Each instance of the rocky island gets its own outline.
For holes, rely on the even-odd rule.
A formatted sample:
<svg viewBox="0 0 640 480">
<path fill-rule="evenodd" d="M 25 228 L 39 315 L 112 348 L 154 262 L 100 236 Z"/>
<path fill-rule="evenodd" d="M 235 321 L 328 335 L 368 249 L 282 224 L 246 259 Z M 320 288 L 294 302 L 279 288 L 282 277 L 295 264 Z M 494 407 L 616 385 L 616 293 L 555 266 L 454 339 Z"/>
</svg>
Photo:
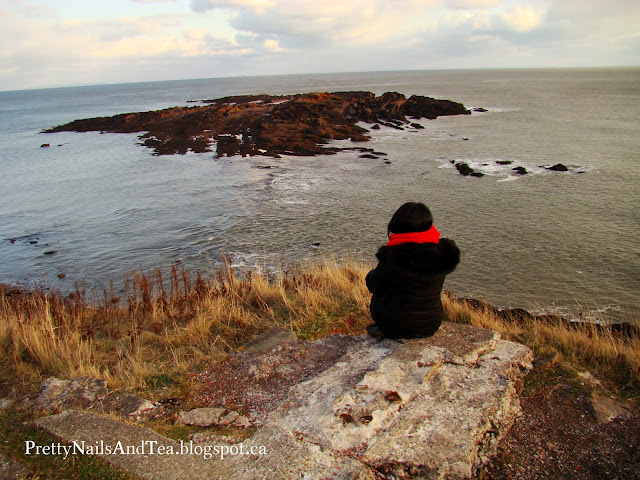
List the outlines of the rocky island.
<svg viewBox="0 0 640 480">
<path fill-rule="evenodd" d="M 283 154 L 304 155 L 332 154 L 345 149 L 327 145 L 330 141 L 350 139 L 355 142 L 365 142 L 370 139 L 369 130 L 357 124 L 361 122 L 371 124 L 374 129 L 381 124 L 400 129 L 417 125 L 414 121 L 422 118 L 431 119 L 447 115 L 467 115 L 472 113 L 459 103 L 415 95 L 408 97 L 392 91 L 376 97 L 372 92 L 353 91 L 347 92 L 298 94 L 285 96 L 255 95 L 236 96 L 202 101 L 202 105 L 170 108 L 162 110 L 77 120 L 67 124 L 48 129 L 42 133 L 69 131 L 82 132 L 96 131 L 112 133 L 128 133 L 145 132 L 140 137 L 143 145 L 153 149 L 155 155 L 185 154 L 190 150 L 197 153 L 212 151 L 215 143 L 216 156 L 253 155 L 277 156 Z"/>
</svg>

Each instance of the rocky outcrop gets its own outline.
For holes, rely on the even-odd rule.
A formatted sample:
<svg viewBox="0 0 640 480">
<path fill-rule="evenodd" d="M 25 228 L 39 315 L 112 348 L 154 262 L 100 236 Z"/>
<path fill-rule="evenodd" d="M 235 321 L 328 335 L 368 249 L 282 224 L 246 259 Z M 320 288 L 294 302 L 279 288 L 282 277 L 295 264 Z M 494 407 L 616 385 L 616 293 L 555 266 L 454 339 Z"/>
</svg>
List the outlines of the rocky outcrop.
<svg viewBox="0 0 640 480">
<path fill-rule="evenodd" d="M 42 383 L 38 394 L 31 400 L 31 404 L 38 409 L 51 412 L 56 412 L 72 408 L 91 408 L 103 399 L 108 393 L 106 386 L 107 382 L 104 380 L 85 376 L 70 380 L 58 379 L 54 377 L 50 377 Z"/>
<path fill-rule="evenodd" d="M 523 375 L 531 367 L 532 353 L 526 346 L 501 340 L 498 333 L 466 325 L 445 323 L 432 338 L 404 341 L 335 335 L 312 342 L 282 339 L 267 353 L 236 352 L 232 355 L 233 369 L 210 370 L 195 379 L 205 386 L 229 382 L 230 371 L 236 377 L 250 376 L 263 383 L 278 385 L 286 394 L 264 387 L 260 395 L 246 396 L 243 410 L 261 412 L 262 426 L 240 445 L 245 454 L 209 458 L 205 463 L 188 449 L 177 455 L 104 455 L 106 461 L 146 478 L 291 479 L 373 479 L 377 478 L 460 479 L 473 478 L 477 469 L 495 454 L 498 443 L 520 412 L 518 392 Z M 152 441 L 175 453 L 184 447 L 150 430 L 84 412 L 68 411 L 38 420 L 37 425 L 66 440 L 134 445 Z M 198 425 L 216 425 L 230 421 L 239 414 L 213 406 L 179 413 L 179 423 Z M 215 434 L 210 440 L 200 438 L 197 445 L 234 445 L 237 441 L 223 442 Z M 252 408 L 251 403 L 268 404 L 269 408 Z M 306 365 L 310 371 L 305 374 L 296 365 Z M 257 384 L 248 382 L 244 387 L 253 391 Z"/>
<path fill-rule="evenodd" d="M 174 423 L 181 425 L 190 425 L 203 427 L 218 426 L 228 426 L 242 428 L 250 427 L 251 423 L 246 417 L 236 412 L 222 408 L 208 407 L 203 408 L 196 408 L 186 412 L 179 412 Z"/>
<path fill-rule="evenodd" d="M 215 143 L 216 156 L 251 155 L 277 156 L 282 154 L 313 155 L 335 153 L 339 148 L 327 146 L 330 141 L 349 139 L 356 142 L 367 142 L 369 131 L 356 123 L 361 122 L 390 125 L 402 129 L 401 125 L 409 122 L 406 117 L 431 119 L 445 115 L 471 114 L 463 105 L 455 102 L 414 95 L 408 99 L 402 94 L 390 92 L 377 97 L 371 92 L 338 92 L 283 96 L 239 96 L 203 101 L 206 105 L 170 108 L 165 110 L 127 114 L 79 120 L 43 131 L 49 133 L 65 131 L 87 132 L 92 131 L 119 133 L 147 132 L 141 135 L 142 145 L 153 149 L 156 155 L 210 151 Z"/>
<path fill-rule="evenodd" d="M 108 393 L 106 380 L 84 376 L 69 380 L 50 377 L 42 383 L 38 394 L 27 402 L 34 408 L 42 411 L 55 413 L 70 409 L 91 409 L 103 413 L 111 413 L 135 420 L 141 420 L 158 408 L 155 404 L 138 396 L 121 392 Z"/>
<path fill-rule="evenodd" d="M 275 344 L 268 353 L 235 352 L 234 377 L 250 376 L 279 386 L 294 384 L 283 394 L 265 387 L 260 396 L 248 397 L 242 408 L 250 412 L 252 402 L 270 404 L 262 413 L 262 426 L 235 448 L 245 454 L 209 458 L 204 462 L 189 450 L 177 455 L 103 455 L 104 460 L 145 478 L 291 479 L 373 479 L 377 478 L 470 479 L 495 453 L 499 442 L 520 412 L 518 392 L 522 377 L 531 366 L 532 352 L 525 346 L 501 340 L 498 333 L 466 325 L 445 323 L 432 338 L 404 341 L 335 335 L 314 342 L 286 340 Z M 185 447 L 150 430 L 84 412 L 68 411 L 61 414 L 40 419 L 36 424 L 63 439 L 95 443 L 135 445 L 151 441 L 175 452 Z M 222 408 L 211 407 L 180 413 L 181 423 L 198 425 L 211 424 L 238 414 Z M 222 369 L 197 378 L 203 384 L 229 381 L 229 369 Z M 199 439 L 200 453 L 209 441 L 216 445 L 234 445 L 237 441 L 223 442 L 216 435 Z M 292 361 L 305 366 L 313 373 L 305 375 L 294 366 L 288 369 Z M 245 365 L 255 365 L 251 373 L 243 371 Z M 249 382 L 244 388 L 254 389 L 255 384 Z"/>
<path fill-rule="evenodd" d="M 242 377 L 248 363 L 250 375 L 258 380 L 262 394 L 243 398 L 242 408 L 257 413 L 261 428 L 243 444 L 247 447 L 265 445 L 274 455 L 256 462 L 229 460 L 239 478 L 259 478 L 266 476 L 277 478 L 323 478 L 330 472 L 329 478 L 471 478 L 478 467 L 495 453 L 498 442 L 510 427 L 519 412 L 518 384 L 532 362 L 532 353 L 527 347 L 502 340 L 496 332 L 458 324 L 445 323 L 432 338 L 411 341 L 377 340 L 365 336 L 355 337 L 334 336 L 320 339 L 320 351 L 313 347 L 317 342 L 285 342 L 264 355 L 250 356 L 243 352 L 235 353 L 236 376 Z M 287 368 L 292 360 L 313 370 L 315 361 L 324 361 L 325 355 L 334 359 L 324 364 L 324 369 L 293 385 L 286 396 L 268 395 L 267 384 L 284 380 L 286 384 L 296 372 Z M 228 383 L 229 370 L 225 369 L 197 378 L 203 386 Z M 201 388 L 199 398 L 201 402 L 208 398 L 218 406 L 219 395 L 207 397 Z M 256 391 L 256 384 L 250 383 L 243 386 L 249 391 Z M 239 396 L 235 395 L 227 399 L 236 403 Z"/>
</svg>

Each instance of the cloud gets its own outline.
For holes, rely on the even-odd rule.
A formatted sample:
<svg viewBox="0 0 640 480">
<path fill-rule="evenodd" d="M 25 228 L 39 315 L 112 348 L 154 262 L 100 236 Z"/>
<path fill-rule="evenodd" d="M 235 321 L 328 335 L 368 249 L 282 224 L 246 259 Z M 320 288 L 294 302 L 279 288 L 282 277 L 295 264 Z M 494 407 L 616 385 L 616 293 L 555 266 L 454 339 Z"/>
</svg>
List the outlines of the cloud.
<svg viewBox="0 0 640 480">
<path fill-rule="evenodd" d="M 284 50 L 279 46 L 279 42 L 277 40 L 273 39 L 267 39 L 264 41 L 264 45 L 266 49 L 274 52 L 280 52 Z"/>
<path fill-rule="evenodd" d="M 0 88 L 20 87 L 38 84 L 85 83 L 155 79 L 270 73 L 300 73 L 314 71 L 338 71 L 519 66 L 544 66 L 566 61 L 568 65 L 618 64 L 637 65 L 640 57 L 640 3 L 636 0 L 366 0 L 326 0 L 319 2 L 296 0 L 191 0 L 183 5 L 173 0 L 132 0 L 147 6 L 126 9 L 121 16 L 115 6 L 109 11 L 112 17 L 99 16 L 86 4 L 93 17 L 83 17 L 47 0 L 0 0 L 0 41 L 4 47 L 0 52 Z"/>
<path fill-rule="evenodd" d="M 530 6 L 521 7 L 519 6 L 512 10 L 505 12 L 500 15 L 502 19 L 508 27 L 517 32 L 527 32 L 532 30 L 541 24 L 542 12 L 534 9 Z"/>
<path fill-rule="evenodd" d="M 181 18 L 170 15 L 162 15 L 133 18 L 112 18 L 99 21 L 53 17 L 45 18 L 25 16 L 24 11 L 19 12 L 0 9 L 0 42 L 12 47 L 0 50 L 0 88 L 27 88 L 40 85 L 57 85 L 67 83 L 101 83 L 115 77 L 117 71 L 123 81 L 154 79 L 153 65 L 163 64 L 170 71 L 170 63 L 179 64 L 179 58 L 200 58 L 237 57 L 250 54 L 250 50 L 228 38 L 217 37 L 210 29 L 189 29 L 183 27 Z"/>
<path fill-rule="evenodd" d="M 458 57 L 474 52 L 480 44 L 506 58 L 515 51 L 521 57 L 525 50 L 528 55 L 540 48 L 549 55 L 548 46 L 553 45 L 564 50 L 568 38 L 580 43 L 579 38 L 601 37 L 601 42 L 607 42 L 616 31 L 616 25 L 623 23 L 634 25 L 637 33 L 640 14 L 636 0 L 513 0 L 401 0 L 390 2 L 386 0 L 326 0 L 322 2 L 310 2 L 295 0 L 191 0 L 191 7 L 196 12 L 202 13 L 222 9 L 233 12 L 229 23 L 238 33 L 238 41 L 251 43 L 252 39 L 261 44 L 271 39 L 289 51 L 316 50 L 332 48 L 355 51 L 367 46 L 373 49 L 388 49 L 390 44 L 396 44 L 398 52 L 421 44 L 423 40 L 431 43 L 429 50 L 433 52 L 447 52 Z"/>
<path fill-rule="evenodd" d="M 500 2 L 500 0 L 444 0 L 444 6 L 448 8 L 457 9 L 475 9 L 488 8 L 497 6 Z"/>
<path fill-rule="evenodd" d="M 229 24 L 236 30 L 244 34 L 272 38 L 277 37 L 281 45 L 290 48 L 324 48 L 367 43 L 372 44 L 388 39 L 401 36 L 404 29 L 412 28 L 414 21 L 412 17 L 416 10 L 421 11 L 425 8 L 425 1 L 387 2 L 376 0 L 327 0 L 315 3 L 292 0 L 192 0 L 191 4 L 194 11 L 203 12 L 213 9 L 231 9 L 233 13 Z"/>
<path fill-rule="evenodd" d="M 206 12 L 206 11 L 218 8 L 263 8 L 276 5 L 276 0 L 191 0 L 191 8 L 196 12 Z"/>
</svg>

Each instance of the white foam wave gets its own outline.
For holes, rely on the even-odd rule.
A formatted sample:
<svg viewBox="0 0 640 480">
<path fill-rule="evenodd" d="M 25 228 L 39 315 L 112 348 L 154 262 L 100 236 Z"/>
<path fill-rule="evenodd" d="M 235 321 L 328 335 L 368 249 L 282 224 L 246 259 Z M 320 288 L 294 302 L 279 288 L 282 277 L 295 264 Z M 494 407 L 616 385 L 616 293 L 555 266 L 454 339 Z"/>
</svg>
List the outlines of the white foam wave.
<svg viewBox="0 0 640 480">
<path fill-rule="evenodd" d="M 305 205 L 310 203 L 309 195 L 323 184 L 324 180 L 318 177 L 312 178 L 302 178 L 300 174 L 286 173 L 278 175 L 274 175 L 270 185 L 274 194 L 274 199 L 275 203 Z"/>
<path fill-rule="evenodd" d="M 452 160 L 440 158 L 437 160 L 442 163 L 438 168 L 455 168 L 455 165 L 465 163 L 473 170 L 486 176 L 501 177 L 498 181 L 511 181 L 535 175 L 548 174 L 570 174 L 583 173 L 595 171 L 594 167 L 588 166 L 566 165 L 568 169 L 566 172 L 550 170 L 551 164 L 534 164 L 530 162 L 517 159 L 503 158 L 470 158 L 458 157 Z"/>
<path fill-rule="evenodd" d="M 472 111 L 472 115 L 480 115 L 490 113 L 499 113 L 519 111 L 522 109 L 519 107 L 494 107 L 476 106 L 467 107 Z M 481 108 L 487 111 L 475 111 L 474 108 Z"/>
</svg>

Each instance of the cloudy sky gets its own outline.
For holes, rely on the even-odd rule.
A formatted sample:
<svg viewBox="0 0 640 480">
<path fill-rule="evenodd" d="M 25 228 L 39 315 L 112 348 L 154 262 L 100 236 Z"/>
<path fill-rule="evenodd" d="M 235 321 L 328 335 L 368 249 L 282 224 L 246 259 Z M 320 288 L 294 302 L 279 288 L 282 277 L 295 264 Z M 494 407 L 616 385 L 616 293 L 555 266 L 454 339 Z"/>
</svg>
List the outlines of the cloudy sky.
<svg viewBox="0 0 640 480">
<path fill-rule="evenodd" d="M 192 0 L 0 0 L 0 91 L 53 86 L 288 73 L 473 68 L 623 66 L 640 66 L 640 0 Z"/>
</svg>

